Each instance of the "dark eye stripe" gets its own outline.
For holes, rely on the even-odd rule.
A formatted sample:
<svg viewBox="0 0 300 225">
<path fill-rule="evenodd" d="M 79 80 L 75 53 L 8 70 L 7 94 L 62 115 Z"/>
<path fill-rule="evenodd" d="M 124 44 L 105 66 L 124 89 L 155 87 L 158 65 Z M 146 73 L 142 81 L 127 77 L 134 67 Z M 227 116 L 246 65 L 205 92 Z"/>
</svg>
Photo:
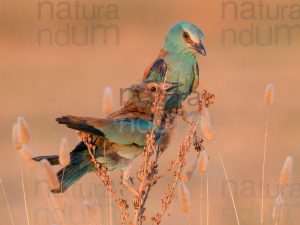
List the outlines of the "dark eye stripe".
<svg viewBox="0 0 300 225">
<path fill-rule="evenodd" d="M 192 41 L 188 32 L 183 32 L 183 37 L 186 42 L 190 44 L 193 44 L 193 41 Z"/>
</svg>

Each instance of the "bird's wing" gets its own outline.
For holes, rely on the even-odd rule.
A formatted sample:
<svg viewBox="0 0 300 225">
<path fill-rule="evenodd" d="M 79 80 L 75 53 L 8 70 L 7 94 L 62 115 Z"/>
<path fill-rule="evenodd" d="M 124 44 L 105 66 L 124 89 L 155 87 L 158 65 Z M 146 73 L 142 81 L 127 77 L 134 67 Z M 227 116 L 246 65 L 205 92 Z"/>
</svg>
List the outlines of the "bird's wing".
<svg viewBox="0 0 300 225">
<path fill-rule="evenodd" d="M 193 92 L 198 88 L 199 84 L 199 69 L 197 61 L 193 66 L 194 79 L 192 87 L 191 92 Z"/>
<path fill-rule="evenodd" d="M 164 57 L 166 54 L 166 52 L 162 51 L 161 52 L 157 59 L 149 65 L 146 69 L 144 73 L 143 80 L 159 81 L 163 81 L 167 70 L 167 65 L 165 62 Z"/>
<path fill-rule="evenodd" d="M 111 142 L 128 145 L 129 144 L 146 145 L 146 134 L 150 132 L 153 126 L 152 122 L 136 118 L 127 118 L 115 119 L 109 118 L 105 119 L 101 119 L 86 117 L 65 116 L 56 119 L 59 123 L 67 125 L 69 128 L 81 131 L 100 136 L 105 137 Z"/>
<path fill-rule="evenodd" d="M 141 112 L 133 103 L 133 106 L 127 105 L 126 105 L 122 108 L 119 110 L 115 111 L 107 116 L 107 118 L 119 119 L 124 118 L 137 118 L 148 121 L 152 121 L 153 119 L 150 113 L 148 112 Z"/>
<path fill-rule="evenodd" d="M 96 118 L 86 117 L 80 117 L 69 115 L 68 116 L 64 116 L 62 117 L 56 118 L 56 121 L 61 124 L 65 124 L 68 127 L 76 130 L 81 131 L 99 136 L 100 136 L 104 137 L 105 135 L 102 131 L 89 124 L 91 122 L 97 120 Z M 109 121 L 107 120 L 103 120 L 102 122 L 102 126 L 108 125 L 109 123 Z"/>
</svg>

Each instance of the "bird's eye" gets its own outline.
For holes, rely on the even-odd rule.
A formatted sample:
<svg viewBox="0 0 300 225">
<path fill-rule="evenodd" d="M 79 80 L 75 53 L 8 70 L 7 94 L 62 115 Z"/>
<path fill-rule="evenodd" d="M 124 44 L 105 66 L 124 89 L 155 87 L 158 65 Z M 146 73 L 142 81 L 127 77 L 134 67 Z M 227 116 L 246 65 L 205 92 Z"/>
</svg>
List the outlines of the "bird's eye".
<svg viewBox="0 0 300 225">
<path fill-rule="evenodd" d="M 190 37 L 189 33 L 185 31 L 184 33 L 183 31 L 183 36 L 184 40 L 188 43 L 193 43 L 193 42 Z"/>
<path fill-rule="evenodd" d="M 150 90 L 151 92 L 155 92 L 156 90 L 156 86 L 155 88 L 154 86 L 150 88 Z"/>
<path fill-rule="evenodd" d="M 185 33 L 184 31 L 183 36 L 185 39 L 190 37 L 189 36 L 189 35 L 186 31 Z"/>
</svg>

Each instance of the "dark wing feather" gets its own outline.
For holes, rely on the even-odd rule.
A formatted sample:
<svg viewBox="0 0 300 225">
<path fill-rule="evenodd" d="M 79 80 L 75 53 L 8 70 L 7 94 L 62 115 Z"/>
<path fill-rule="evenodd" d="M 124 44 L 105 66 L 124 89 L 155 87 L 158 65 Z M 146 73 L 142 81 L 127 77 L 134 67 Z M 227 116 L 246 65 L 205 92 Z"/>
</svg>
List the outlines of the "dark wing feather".
<svg viewBox="0 0 300 225">
<path fill-rule="evenodd" d="M 86 117 L 78 117 L 72 116 L 68 115 L 70 116 L 64 116 L 56 119 L 56 121 L 60 124 L 64 124 L 69 128 L 93 134 L 104 137 L 104 133 L 101 130 L 97 129 L 92 125 L 87 122 L 95 120 L 97 119 Z"/>
<path fill-rule="evenodd" d="M 163 81 L 166 74 L 167 69 L 167 65 L 164 60 L 165 59 L 159 58 L 153 62 L 145 71 L 144 75 L 143 80 L 158 81 Z"/>
<path fill-rule="evenodd" d="M 197 61 L 194 65 L 193 69 L 194 75 L 194 79 L 192 87 L 191 92 L 193 92 L 198 88 L 199 84 L 199 67 Z"/>
</svg>

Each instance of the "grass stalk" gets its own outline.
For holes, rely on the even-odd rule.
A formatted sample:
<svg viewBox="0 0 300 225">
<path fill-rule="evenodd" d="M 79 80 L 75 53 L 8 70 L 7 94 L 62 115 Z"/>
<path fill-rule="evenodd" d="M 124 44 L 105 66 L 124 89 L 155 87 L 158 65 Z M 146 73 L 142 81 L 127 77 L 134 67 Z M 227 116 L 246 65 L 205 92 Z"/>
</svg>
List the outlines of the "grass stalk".
<svg viewBox="0 0 300 225">
<path fill-rule="evenodd" d="M 21 183 L 23 194 L 24 203 L 26 216 L 27 224 L 30 225 L 29 214 L 27 199 L 24 180 L 24 175 L 22 165 L 22 161 L 20 157 L 19 158 L 20 173 L 21 177 Z"/>
<path fill-rule="evenodd" d="M 222 166 L 228 187 L 230 194 L 234 209 L 235 213 L 236 221 L 237 219 L 237 224 L 240 225 L 239 217 L 238 214 L 236 205 L 233 194 L 231 187 L 229 183 L 229 181 L 228 174 L 224 165 L 224 163 L 222 157 L 220 153 L 218 153 L 219 158 L 222 165 Z"/>
<path fill-rule="evenodd" d="M 2 181 L 1 180 L 0 184 L 2 187 L 2 191 L 5 198 L 6 204 L 8 209 L 11 222 L 12 225 L 15 225 L 13 218 L 11 209 L 8 199 L 4 185 Z"/>
<path fill-rule="evenodd" d="M 32 195 L 31 188 L 30 179 L 31 181 L 30 176 L 30 172 L 28 166 L 27 167 L 27 182 L 28 194 L 29 208 L 29 212 L 32 224 L 34 225 L 35 224 L 34 219 L 33 213 L 32 210 L 33 206 L 32 208 Z"/>
<path fill-rule="evenodd" d="M 263 159 L 262 170 L 262 174 L 261 191 L 261 208 L 260 217 L 260 221 L 262 225 L 264 224 L 264 194 L 265 176 L 265 171 L 266 161 L 267 147 L 268 129 L 268 125 L 269 109 L 267 109 L 266 114 L 265 128 L 264 143 Z"/>
</svg>

